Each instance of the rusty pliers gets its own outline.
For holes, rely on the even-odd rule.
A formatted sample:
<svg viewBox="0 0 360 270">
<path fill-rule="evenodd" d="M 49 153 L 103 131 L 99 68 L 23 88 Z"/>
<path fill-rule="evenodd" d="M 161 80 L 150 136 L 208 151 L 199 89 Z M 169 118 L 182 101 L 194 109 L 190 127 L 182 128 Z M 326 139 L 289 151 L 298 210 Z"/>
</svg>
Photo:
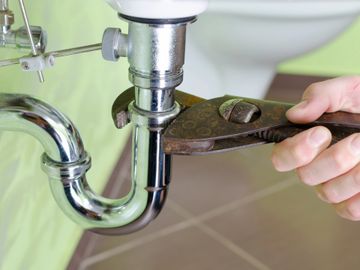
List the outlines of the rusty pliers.
<svg viewBox="0 0 360 270">
<path fill-rule="evenodd" d="M 288 121 L 285 114 L 287 110 L 291 108 L 293 104 L 231 96 L 227 96 L 206 100 L 177 90 L 176 95 L 176 101 L 180 104 L 182 111 L 174 121 L 164 130 L 163 141 L 164 153 L 174 155 L 203 155 L 213 153 L 225 152 L 269 143 L 278 143 L 303 131 L 315 126 L 325 126 L 332 132 L 332 143 L 335 143 L 354 133 L 360 132 L 360 114 L 355 114 L 343 112 L 330 113 L 322 115 L 317 121 L 303 125 L 294 124 Z M 134 89 L 129 89 L 119 96 L 115 102 L 112 111 L 115 124 L 119 129 L 128 123 L 127 105 L 134 100 Z"/>
</svg>

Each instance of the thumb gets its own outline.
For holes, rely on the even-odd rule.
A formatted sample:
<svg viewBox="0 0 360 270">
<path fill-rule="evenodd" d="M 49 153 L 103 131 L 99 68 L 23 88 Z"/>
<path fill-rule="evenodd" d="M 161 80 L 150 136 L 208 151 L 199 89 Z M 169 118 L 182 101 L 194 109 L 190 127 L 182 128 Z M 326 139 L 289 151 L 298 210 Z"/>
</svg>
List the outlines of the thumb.
<svg viewBox="0 0 360 270">
<path fill-rule="evenodd" d="M 318 119 L 322 114 L 326 112 L 328 108 L 320 98 L 310 98 L 302 101 L 298 104 L 291 108 L 286 114 L 287 118 L 292 122 L 300 124 L 304 124 L 312 122 Z"/>
<path fill-rule="evenodd" d="M 301 124 L 308 123 L 317 120 L 320 116 L 326 112 L 347 111 L 347 112 L 358 113 L 360 112 L 360 76 L 353 76 L 351 77 L 342 77 L 317 83 L 311 85 L 305 90 L 302 101 L 287 112 L 287 116 L 290 121 Z"/>
</svg>

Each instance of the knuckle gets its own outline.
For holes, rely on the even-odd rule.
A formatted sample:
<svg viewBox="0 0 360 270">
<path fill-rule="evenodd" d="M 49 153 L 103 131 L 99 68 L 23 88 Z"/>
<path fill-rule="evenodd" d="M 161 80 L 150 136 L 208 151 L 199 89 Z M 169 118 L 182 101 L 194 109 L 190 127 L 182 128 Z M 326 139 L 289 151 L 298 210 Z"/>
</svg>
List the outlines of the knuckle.
<svg viewBox="0 0 360 270">
<path fill-rule="evenodd" d="M 321 90 L 321 82 L 316 82 L 311 84 L 310 84 L 306 90 L 305 91 L 303 95 L 303 97 L 310 97 L 314 95 L 320 90 Z"/>
<path fill-rule="evenodd" d="M 346 154 L 343 153 L 342 149 L 338 148 L 337 149 L 333 149 L 335 150 L 331 153 L 331 158 L 333 162 L 334 169 L 337 171 L 345 171 L 348 165 L 347 159 L 348 159 Z"/>
<path fill-rule="evenodd" d="M 304 150 L 305 150 L 303 145 L 294 145 L 291 149 L 290 147 L 290 152 L 292 157 L 298 166 L 303 166 L 307 164 L 308 162 L 309 156 L 307 155 L 306 154 Z"/>
<path fill-rule="evenodd" d="M 360 167 L 357 167 L 354 171 L 352 175 L 352 180 L 355 187 L 360 187 Z"/>
</svg>

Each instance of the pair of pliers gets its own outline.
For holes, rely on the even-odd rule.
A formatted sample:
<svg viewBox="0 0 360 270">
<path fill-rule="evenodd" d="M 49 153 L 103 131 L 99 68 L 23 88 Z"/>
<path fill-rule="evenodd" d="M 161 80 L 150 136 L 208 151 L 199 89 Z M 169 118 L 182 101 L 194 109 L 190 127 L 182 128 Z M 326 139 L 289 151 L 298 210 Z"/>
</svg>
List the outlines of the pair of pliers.
<svg viewBox="0 0 360 270">
<path fill-rule="evenodd" d="M 314 122 L 302 125 L 291 123 L 286 117 L 286 111 L 291 108 L 293 104 L 231 96 L 227 96 L 206 100 L 182 92 L 176 91 L 176 100 L 182 106 L 182 111 L 165 130 L 163 136 L 163 146 L 166 154 L 179 155 L 204 155 L 214 153 L 224 152 L 270 143 L 278 143 L 303 131 L 315 126 L 325 126 L 332 132 L 332 143 L 335 143 L 354 133 L 360 132 L 360 114 L 355 114 L 343 112 L 329 113 L 323 115 Z M 133 100 L 133 91 L 128 90 L 115 101 L 113 108 L 113 116 L 115 124 L 119 127 L 126 117 L 126 104 Z"/>
</svg>

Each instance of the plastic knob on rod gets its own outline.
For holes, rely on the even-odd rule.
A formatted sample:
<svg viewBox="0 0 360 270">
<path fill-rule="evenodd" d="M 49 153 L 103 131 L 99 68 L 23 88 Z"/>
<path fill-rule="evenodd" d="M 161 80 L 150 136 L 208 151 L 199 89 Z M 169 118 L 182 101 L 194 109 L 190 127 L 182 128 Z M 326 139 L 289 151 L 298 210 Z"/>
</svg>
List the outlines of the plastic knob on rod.
<svg viewBox="0 0 360 270">
<path fill-rule="evenodd" d="M 114 62 L 118 61 L 120 57 L 126 57 L 128 53 L 128 37 L 125 33 L 124 35 L 119 28 L 107 28 L 104 33 L 103 35 L 102 44 L 102 55 L 105 60 Z"/>
</svg>

